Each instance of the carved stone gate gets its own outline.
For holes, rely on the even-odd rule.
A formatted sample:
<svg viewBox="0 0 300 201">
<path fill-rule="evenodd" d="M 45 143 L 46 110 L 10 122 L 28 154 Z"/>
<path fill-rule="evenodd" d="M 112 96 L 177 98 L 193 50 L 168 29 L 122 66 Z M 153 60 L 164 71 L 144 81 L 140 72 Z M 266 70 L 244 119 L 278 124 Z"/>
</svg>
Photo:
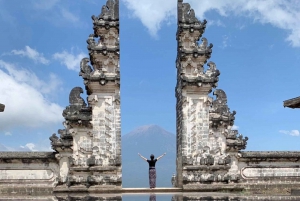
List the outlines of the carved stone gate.
<svg viewBox="0 0 300 201">
<path fill-rule="evenodd" d="M 176 187 L 187 188 L 192 188 L 193 185 L 204 184 L 208 184 L 214 182 L 219 182 L 238 181 L 239 175 L 236 156 L 240 150 L 245 148 L 247 139 L 238 134 L 238 130 L 232 130 L 236 111 L 230 112 L 227 103 L 227 98 L 225 93 L 222 89 L 217 89 L 212 93 L 217 97 L 214 101 L 209 95 L 214 87 L 216 88 L 220 73 L 217 69 L 215 63 L 210 60 L 207 64 L 207 70 L 205 70 L 205 64 L 211 56 L 213 46 L 206 38 L 201 36 L 205 32 L 206 20 L 202 22 L 195 17 L 195 13 L 188 3 L 184 3 L 180 0 L 178 2 L 178 28 L 176 36 L 178 45 L 178 52 L 176 61 L 177 75 L 176 95 L 177 101 L 176 107 L 177 115 L 176 122 L 177 120 L 177 159 L 176 164 L 177 168 L 176 183 Z"/>
<path fill-rule="evenodd" d="M 215 64 L 210 60 L 205 68 L 205 64 L 212 54 L 212 44 L 208 44 L 208 40 L 201 35 L 205 32 L 206 20 L 201 22 L 195 16 L 195 12 L 188 3 L 183 3 L 183 0 L 178 0 L 178 28 L 176 36 L 178 45 L 178 52 L 176 62 L 177 74 L 176 97 L 177 101 L 176 106 L 176 119 L 177 157 L 176 162 L 177 172 L 175 182 L 175 186 L 182 188 L 184 190 L 241 190 L 243 189 L 251 191 L 263 192 L 282 193 L 285 189 L 300 188 L 300 176 L 299 167 L 300 152 L 280 152 L 276 151 L 262 152 L 258 152 L 240 151 L 246 148 L 248 138 L 240 134 L 233 128 L 236 112 L 229 109 L 227 105 L 227 97 L 224 91 L 216 88 L 213 92 L 215 99 L 209 96 L 213 88 L 217 87 L 220 73 Z"/>
<path fill-rule="evenodd" d="M 63 114 L 65 120 L 63 124 L 65 128 L 58 131 L 59 137 L 54 134 L 50 137 L 52 147 L 56 152 L 32 152 L 28 153 L 20 152 L 0 152 L 0 194 L 14 193 L 17 188 L 19 193 L 50 193 L 54 191 L 69 192 L 80 192 L 84 191 L 97 192 L 120 192 L 122 188 L 120 98 L 120 76 L 119 21 L 119 0 L 107 0 L 99 16 L 92 16 L 94 32 L 87 39 L 89 58 L 82 58 L 80 65 L 80 75 L 83 79 L 87 96 L 87 102 L 80 96 L 84 91 L 81 87 L 76 87 L 71 90 L 69 98 L 70 105 L 64 109 Z M 216 89 L 220 73 L 213 61 L 206 62 L 211 58 L 213 45 L 208 43 L 207 39 L 202 36 L 206 27 L 206 21 L 200 21 L 195 17 L 195 13 L 188 3 L 178 0 L 178 28 L 176 36 L 178 45 L 176 64 L 177 72 L 176 99 L 176 143 L 177 148 L 176 167 L 177 171 L 174 185 L 184 191 L 215 190 L 246 190 L 260 192 L 285 193 L 294 188 L 300 189 L 300 152 L 246 152 L 240 150 L 245 149 L 248 138 L 243 136 L 233 129 L 236 111 L 230 111 L 227 105 L 227 97 L 224 91 L 220 89 Z M 285 101 L 285 106 L 291 106 L 298 107 L 300 100 Z M 0 112 L 4 110 L 4 105 L 0 105 Z M 213 89 L 214 98 L 209 96 Z"/>
<path fill-rule="evenodd" d="M 91 190 L 99 188 L 116 189 L 121 189 L 122 185 L 121 152 L 121 134 L 120 101 L 120 71 L 119 66 L 120 62 L 119 41 L 119 0 L 110 0 L 103 6 L 99 16 L 92 16 L 94 32 L 87 39 L 89 58 L 82 58 L 80 65 L 80 75 L 83 79 L 87 95 L 87 104 L 81 96 L 79 95 L 84 92 L 82 88 L 76 87 L 71 91 L 69 100 L 70 104 L 63 112 L 65 129 L 57 131 L 61 137 L 57 137 L 55 134 L 50 138 L 52 147 L 57 152 L 56 157 L 58 158 L 60 168 L 59 181 L 56 189 L 64 190 L 66 186 L 70 189 L 87 189 Z"/>
</svg>

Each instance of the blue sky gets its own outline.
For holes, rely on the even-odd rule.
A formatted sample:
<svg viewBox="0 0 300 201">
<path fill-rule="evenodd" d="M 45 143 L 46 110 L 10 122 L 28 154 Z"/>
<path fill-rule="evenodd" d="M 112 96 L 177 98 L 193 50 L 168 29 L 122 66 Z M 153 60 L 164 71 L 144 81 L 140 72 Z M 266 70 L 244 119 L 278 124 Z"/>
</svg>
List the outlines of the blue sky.
<svg viewBox="0 0 300 201">
<path fill-rule="evenodd" d="M 299 150 L 300 111 L 283 107 L 283 101 L 300 95 L 299 87 L 300 83 L 299 75 L 300 49 L 300 3 L 296 0 L 189 0 L 199 19 L 207 19 L 208 23 L 204 36 L 214 45 L 211 60 L 215 62 L 221 73 L 218 87 L 227 93 L 229 108 L 237 111 L 235 125 L 242 134 L 249 137 L 247 150 Z M 80 59 L 88 55 L 86 40 L 93 31 L 91 16 L 100 14 L 100 10 L 105 1 L 99 0 L 63 1 L 59 0 L 37 1 L 0 0 L 0 81 L 0 102 L 6 105 L 5 112 L 0 114 L 0 143 L 10 150 L 50 150 L 49 136 L 63 127 L 62 111 L 68 104 L 69 91 L 76 86 L 83 86 L 83 80 L 78 75 Z M 175 134 L 175 96 L 176 74 L 175 62 L 176 54 L 176 0 L 120 0 L 121 91 L 122 123 L 122 135 L 142 125 L 156 124 Z"/>
</svg>

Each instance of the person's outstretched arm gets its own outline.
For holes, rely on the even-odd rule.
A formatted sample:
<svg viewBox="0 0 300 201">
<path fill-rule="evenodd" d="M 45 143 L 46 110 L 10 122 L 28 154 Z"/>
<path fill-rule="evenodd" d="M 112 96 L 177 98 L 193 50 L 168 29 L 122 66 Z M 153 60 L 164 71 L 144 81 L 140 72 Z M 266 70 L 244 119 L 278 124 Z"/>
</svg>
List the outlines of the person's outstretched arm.
<svg viewBox="0 0 300 201">
<path fill-rule="evenodd" d="M 147 158 L 143 157 L 139 152 L 138 154 L 143 160 L 147 161 Z"/>
<path fill-rule="evenodd" d="M 161 159 L 165 154 L 166 156 L 166 153 L 164 153 L 164 154 L 158 157 L 157 160 Z"/>
</svg>

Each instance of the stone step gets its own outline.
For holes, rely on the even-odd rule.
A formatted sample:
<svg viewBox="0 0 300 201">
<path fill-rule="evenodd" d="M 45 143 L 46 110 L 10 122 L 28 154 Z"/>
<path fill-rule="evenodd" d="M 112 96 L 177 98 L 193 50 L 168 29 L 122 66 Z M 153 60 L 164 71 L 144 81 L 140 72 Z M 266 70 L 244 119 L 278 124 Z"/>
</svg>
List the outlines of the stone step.
<svg viewBox="0 0 300 201">
<path fill-rule="evenodd" d="M 178 192 L 182 192 L 182 188 L 156 188 L 152 189 L 148 188 L 122 188 L 121 192 L 124 193 L 149 193 L 153 192 L 157 193 L 161 192 L 165 193 Z"/>
</svg>

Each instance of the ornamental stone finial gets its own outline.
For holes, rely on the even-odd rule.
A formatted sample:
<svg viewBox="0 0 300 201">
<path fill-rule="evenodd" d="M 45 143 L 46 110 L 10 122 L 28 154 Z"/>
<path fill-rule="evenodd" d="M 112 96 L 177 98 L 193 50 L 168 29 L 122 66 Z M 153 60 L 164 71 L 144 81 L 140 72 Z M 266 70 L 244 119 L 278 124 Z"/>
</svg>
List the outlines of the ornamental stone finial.
<svg viewBox="0 0 300 201">
<path fill-rule="evenodd" d="M 0 103 L 0 112 L 4 112 L 5 106 L 5 105 Z"/>
</svg>

